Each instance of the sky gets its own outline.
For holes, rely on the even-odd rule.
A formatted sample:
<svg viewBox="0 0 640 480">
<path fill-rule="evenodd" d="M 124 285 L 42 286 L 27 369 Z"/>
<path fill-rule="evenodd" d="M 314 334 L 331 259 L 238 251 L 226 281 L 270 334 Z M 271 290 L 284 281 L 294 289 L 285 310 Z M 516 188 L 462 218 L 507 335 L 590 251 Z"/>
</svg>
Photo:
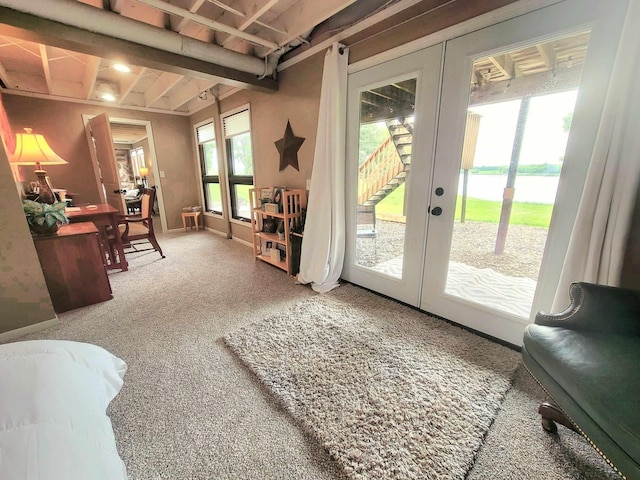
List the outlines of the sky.
<svg viewBox="0 0 640 480">
<path fill-rule="evenodd" d="M 577 90 L 535 97 L 531 99 L 519 164 L 541 164 L 545 163 L 558 164 L 565 151 L 568 134 L 563 131 L 563 118 L 574 109 Z M 508 165 L 510 161 L 514 136 L 521 100 L 506 102 L 470 108 L 470 111 L 481 115 L 479 135 L 474 162 L 474 166 L 487 166 Z"/>
</svg>

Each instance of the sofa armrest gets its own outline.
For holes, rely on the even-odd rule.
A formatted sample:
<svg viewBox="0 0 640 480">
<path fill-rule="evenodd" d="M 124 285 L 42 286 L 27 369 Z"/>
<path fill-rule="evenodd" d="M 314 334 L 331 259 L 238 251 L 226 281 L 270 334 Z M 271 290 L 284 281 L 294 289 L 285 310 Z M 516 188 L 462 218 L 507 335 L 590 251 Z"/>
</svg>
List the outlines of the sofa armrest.
<svg viewBox="0 0 640 480">
<path fill-rule="evenodd" d="M 540 312 L 536 315 L 535 323 L 540 325 L 564 327 L 568 329 L 590 331 L 604 333 L 640 336 L 640 291 L 579 282 L 571 284 L 569 291 L 571 305 L 562 312 L 555 314 Z"/>
</svg>

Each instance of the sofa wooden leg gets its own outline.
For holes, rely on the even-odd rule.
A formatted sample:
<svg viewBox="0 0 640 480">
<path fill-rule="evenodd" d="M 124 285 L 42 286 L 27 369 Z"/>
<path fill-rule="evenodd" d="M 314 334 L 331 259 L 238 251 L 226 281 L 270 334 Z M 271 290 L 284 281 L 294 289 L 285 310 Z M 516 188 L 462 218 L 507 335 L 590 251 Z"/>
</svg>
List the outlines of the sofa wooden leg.
<svg viewBox="0 0 640 480">
<path fill-rule="evenodd" d="M 541 422 L 545 431 L 552 433 L 557 433 L 557 427 L 556 422 L 561 424 L 570 429 L 578 433 L 580 433 L 572 423 L 559 408 L 559 407 L 549 402 L 543 402 L 539 407 L 538 412 L 542 417 Z"/>
</svg>

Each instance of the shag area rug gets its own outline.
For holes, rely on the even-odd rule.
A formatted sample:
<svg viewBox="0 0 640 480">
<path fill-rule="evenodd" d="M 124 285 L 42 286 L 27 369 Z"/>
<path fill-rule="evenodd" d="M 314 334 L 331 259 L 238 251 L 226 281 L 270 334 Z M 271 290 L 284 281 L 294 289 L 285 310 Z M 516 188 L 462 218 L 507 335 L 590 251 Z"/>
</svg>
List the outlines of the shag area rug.
<svg viewBox="0 0 640 480">
<path fill-rule="evenodd" d="M 476 455 L 510 385 L 520 357 L 518 353 L 435 318 L 352 286 L 345 286 L 336 294 L 326 294 L 306 301 L 285 312 L 243 328 L 225 336 L 225 342 L 242 361 L 267 387 L 298 422 L 330 452 L 351 479 L 463 479 L 472 465 Z"/>
</svg>

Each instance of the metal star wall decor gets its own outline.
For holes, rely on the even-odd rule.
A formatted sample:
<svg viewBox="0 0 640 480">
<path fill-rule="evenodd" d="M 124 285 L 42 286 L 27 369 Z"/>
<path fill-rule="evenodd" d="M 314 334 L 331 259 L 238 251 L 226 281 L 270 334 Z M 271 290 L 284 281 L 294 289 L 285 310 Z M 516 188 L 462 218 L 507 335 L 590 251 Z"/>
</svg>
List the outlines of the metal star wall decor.
<svg viewBox="0 0 640 480">
<path fill-rule="evenodd" d="M 279 172 L 283 170 L 289 165 L 290 165 L 299 171 L 298 157 L 297 153 L 305 139 L 301 137 L 296 137 L 293 133 L 289 121 L 288 121 L 283 138 L 275 142 L 274 143 L 280 154 Z"/>
</svg>

